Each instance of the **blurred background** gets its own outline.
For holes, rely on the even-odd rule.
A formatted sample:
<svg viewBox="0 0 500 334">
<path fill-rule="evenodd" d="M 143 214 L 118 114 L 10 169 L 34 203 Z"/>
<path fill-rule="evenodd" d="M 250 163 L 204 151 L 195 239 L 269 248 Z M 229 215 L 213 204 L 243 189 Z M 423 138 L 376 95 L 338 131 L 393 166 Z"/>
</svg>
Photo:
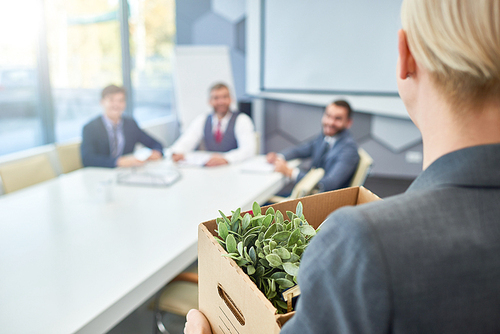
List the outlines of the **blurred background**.
<svg viewBox="0 0 500 334">
<path fill-rule="evenodd" d="M 141 122 L 169 115 L 172 111 L 172 56 L 175 39 L 175 0 L 17 0 L 3 3 L 0 13 L 0 50 L 0 151 L 1 155 L 53 142 L 59 142 L 78 137 L 84 124 L 101 112 L 99 102 L 101 89 L 108 84 L 124 85 L 130 93 L 127 112 Z"/>
</svg>

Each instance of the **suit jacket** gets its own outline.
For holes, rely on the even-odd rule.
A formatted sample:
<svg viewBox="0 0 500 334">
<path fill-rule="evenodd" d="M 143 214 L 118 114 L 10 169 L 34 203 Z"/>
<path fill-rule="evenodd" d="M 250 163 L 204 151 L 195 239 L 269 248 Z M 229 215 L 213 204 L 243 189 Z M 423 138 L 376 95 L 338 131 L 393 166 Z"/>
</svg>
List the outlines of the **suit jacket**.
<svg viewBox="0 0 500 334">
<path fill-rule="evenodd" d="M 328 191 L 347 187 L 357 167 L 359 160 L 358 150 L 357 145 L 351 134 L 347 129 L 337 135 L 336 141 L 332 148 L 330 148 L 319 166 L 325 170 L 325 174 L 318 184 L 320 191 Z M 322 147 L 325 135 L 321 134 L 313 140 L 282 152 L 286 160 L 298 158 L 312 158 L 314 162 L 322 153 Z M 307 172 L 302 170 L 299 174 L 297 181 L 301 179 Z"/>
<path fill-rule="evenodd" d="M 82 162 L 84 166 L 108 167 L 111 168 L 116 166 L 116 158 L 110 157 L 110 146 L 108 134 L 102 119 L 102 116 L 98 116 L 84 126 L 82 134 L 82 141 L 81 148 Z M 138 127 L 137 123 L 131 118 L 123 117 L 123 129 L 125 141 L 123 155 L 129 154 L 133 152 L 135 146 L 138 142 L 152 149 L 162 152 L 163 148 L 161 144 L 148 135 Z"/>
<path fill-rule="evenodd" d="M 500 333 L 500 144 L 471 147 L 450 153 L 436 160 L 414 181 L 406 193 L 381 201 L 338 210 L 329 217 L 304 254 L 299 273 L 299 282 L 302 294 L 299 300 L 296 315 L 282 328 L 284 333 Z"/>
</svg>

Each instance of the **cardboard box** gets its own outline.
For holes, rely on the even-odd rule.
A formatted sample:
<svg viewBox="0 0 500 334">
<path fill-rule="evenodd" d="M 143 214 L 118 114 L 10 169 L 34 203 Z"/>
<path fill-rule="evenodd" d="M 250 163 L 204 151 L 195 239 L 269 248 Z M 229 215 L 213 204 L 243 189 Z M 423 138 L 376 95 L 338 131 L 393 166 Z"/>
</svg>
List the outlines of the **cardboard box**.
<svg viewBox="0 0 500 334">
<path fill-rule="evenodd" d="M 227 253 L 214 238 L 216 226 L 216 221 L 212 220 L 199 225 L 198 247 L 199 293 L 199 307 L 208 319 L 215 334 L 279 333 L 281 326 L 293 316 L 293 312 L 282 315 L 278 314 L 275 308 L 245 272 L 231 258 L 220 256 Z M 309 223 L 316 228 L 325 220 L 330 213 L 343 206 L 350 205 L 357 205 L 380 199 L 364 187 L 354 187 L 315 195 L 272 205 L 275 210 L 280 210 L 285 216 L 286 210 L 294 212 L 298 202 L 302 201 L 304 215 Z M 267 207 L 263 207 L 262 212 L 264 213 Z"/>
</svg>

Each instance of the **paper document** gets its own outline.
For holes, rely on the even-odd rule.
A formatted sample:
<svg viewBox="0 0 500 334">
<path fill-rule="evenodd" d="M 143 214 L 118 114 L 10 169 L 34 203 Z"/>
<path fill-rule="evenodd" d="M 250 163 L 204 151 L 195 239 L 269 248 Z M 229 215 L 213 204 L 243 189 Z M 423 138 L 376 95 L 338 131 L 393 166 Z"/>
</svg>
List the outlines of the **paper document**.
<svg viewBox="0 0 500 334">
<path fill-rule="evenodd" d="M 182 160 L 178 161 L 178 165 L 181 167 L 201 167 L 205 165 L 208 161 L 213 153 L 214 152 L 198 151 L 194 151 L 196 152 L 191 152 L 184 154 L 184 160 Z"/>
<path fill-rule="evenodd" d="M 240 169 L 242 172 L 261 173 L 270 173 L 274 171 L 274 165 L 267 162 L 265 156 L 259 156 L 250 160 L 243 162 Z"/>
<path fill-rule="evenodd" d="M 150 148 L 144 147 L 135 151 L 134 154 L 133 154 L 136 159 L 140 161 L 145 161 L 151 156 L 152 152 L 152 151 Z"/>
<path fill-rule="evenodd" d="M 169 186 L 175 182 L 180 179 L 181 175 L 178 170 L 171 168 L 166 169 L 154 168 L 149 168 L 145 168 L 135 169 L 118 174 L 117 179 L 117 183 L 122 184 L 143 186 L 164 187 Z"/>
</svg>

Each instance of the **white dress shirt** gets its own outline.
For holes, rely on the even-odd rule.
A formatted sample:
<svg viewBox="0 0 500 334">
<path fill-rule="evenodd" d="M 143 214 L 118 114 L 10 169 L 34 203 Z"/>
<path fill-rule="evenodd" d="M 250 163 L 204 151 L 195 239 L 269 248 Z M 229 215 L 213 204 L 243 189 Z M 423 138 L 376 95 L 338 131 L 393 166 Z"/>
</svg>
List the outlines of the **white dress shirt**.
<svg viewBox="0 0 500 334">
<path fill-rule="evenodd" d="M 256 137 L 254 131 L 254 126 L 251 119 L 245 113 L 241 113 L 236 117 L 234 132 L 238 147 L 222 154 L 225 159 L 230 163 L 242 161 L 256 155 Z M 172 153 L 184 154 L 195 150 L 203 140 L 205 124 L 208 115 L 204 114 L 197 117 L 171 147 Z M 221 130 L 223 134 L 226 130 L 233 112 L 228 112 L 221 120 Z M 218 119 L 213 113 L 212 122 L 212 133 L 215 133 L 218 125 Z"/>
</svg>

